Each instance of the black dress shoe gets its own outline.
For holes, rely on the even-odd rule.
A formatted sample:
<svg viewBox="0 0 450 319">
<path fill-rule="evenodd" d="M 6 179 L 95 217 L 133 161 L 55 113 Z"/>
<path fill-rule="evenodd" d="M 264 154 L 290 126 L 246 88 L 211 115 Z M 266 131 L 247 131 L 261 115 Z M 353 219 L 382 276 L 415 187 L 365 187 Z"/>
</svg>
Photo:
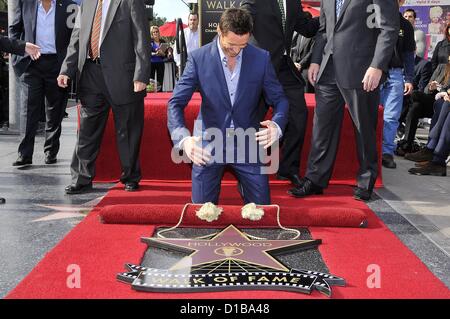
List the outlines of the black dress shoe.
<svg viewBox="0 0 450 319">
<path fill-rule="evenodd" d="M 124 189 L 125 191 L 129 191 L 130 192 L 135 191 L 139 189 L 139 185 L 138 182 L 126 182 L 125 185 Z"/>
<path fill-rule="evenodd" d="M 57 162 L 57 158 L 56 157 L 46 156 L 45 159 L 45 164 L 55 164 Z"/>
<path fill-rule="evenodd" d="M 293 186 L 300 187 L 303 185 L 304 181 L 303 177 L 302 179 L 298 174 L 291 174 L 285 175 L 281 174 L 277 174 L 277 179 L 280 180 L 289 180 Z"/>
<path fill-rule="evenodd" d="M 77 184 L 72 184 L 66 187 L 65 188 L 65 193 L 68 194 L 78 194 L 87 192 L 91 190 L 92 190 L 92 183 L 90 183 L 88 184 L 83 185 Z"/>
<path fill-rule="evenodd" d="M 32 164 L 32 159 L 20 157 L 18 157 L 16 161 L 12 163 L 12 166 L 19 166 Z"/>
<path fill-rule="evenodd" d="M 354 189 L 354 198 L 357 200 L 366 201 L 370 200 L 372 194 L 372 190 L 365 189 L 358 187 Z"/>
<path fill-rule="evenodd" d="M 314 184 L 313 182 L 306 178 L 303 178 L 304 181 L 302 186 L 293 188 L 288 191 L 288 194 L 299 198 L 311 195 L 316 195 L 323 194 L 323 188 L 320 187 Z"/>
<path fill-rule="evenodd" d="M 395 169 L 397 165 L 396 164 L 394 160 L 393 155 L 389 154 L 383 154 L 382 157 L 382 165 L 387 168 L 394 169 Z"/>
</svg>

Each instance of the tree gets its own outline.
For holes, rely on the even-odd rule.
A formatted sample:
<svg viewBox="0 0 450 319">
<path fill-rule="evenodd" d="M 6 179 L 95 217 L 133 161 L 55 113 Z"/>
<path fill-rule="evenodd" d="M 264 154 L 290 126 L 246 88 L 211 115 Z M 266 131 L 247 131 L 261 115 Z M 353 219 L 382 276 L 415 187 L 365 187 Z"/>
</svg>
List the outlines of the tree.
<svg viewBox="0 0 450 319">
<path fill-rule="evenodd" d="M 7 10 L 7 0 L 0 0 L 0 11 L 2 11 L 6 12 Z"/>
<path fill-rule="evenodd" d="M 163 17 L 159 17 L 157 13 L 154 13 L 153 20 L 151 21 L 151 25 L 154 25 L 159 27 L 166 23 L 167 22 L 167 18 Z"/>
</svg>

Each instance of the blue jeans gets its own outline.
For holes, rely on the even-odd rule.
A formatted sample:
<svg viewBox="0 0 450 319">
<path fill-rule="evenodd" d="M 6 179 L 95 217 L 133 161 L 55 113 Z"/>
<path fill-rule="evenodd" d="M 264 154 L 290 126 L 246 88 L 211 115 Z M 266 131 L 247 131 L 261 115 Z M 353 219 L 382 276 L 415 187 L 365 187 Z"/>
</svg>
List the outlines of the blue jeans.
<svg viewBox="0 0 450 319">
<path fill-rule="evenodd" d="M 384 107 L 384 118 L 383 137 L 382 154 L 394 154 L 396 146 L 394 142 L 399 124 L 399 119 L 401 114 L 404 94 L 404 86 L 403 69 L 399 68 L 391 68 L 389 71 L 388 78 L 386 82 L 381 85 L 380 98 L 381 103 Z"/>
</svg>

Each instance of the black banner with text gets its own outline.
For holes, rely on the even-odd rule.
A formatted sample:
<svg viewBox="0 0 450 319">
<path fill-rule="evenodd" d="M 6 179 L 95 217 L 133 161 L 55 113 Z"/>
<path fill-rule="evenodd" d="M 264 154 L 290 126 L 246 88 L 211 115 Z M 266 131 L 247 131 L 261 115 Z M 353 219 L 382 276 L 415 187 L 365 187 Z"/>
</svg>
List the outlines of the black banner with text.
<svg viewBox="0 0 450 319">
<path fill-rule="evenodd" d="M 242 0 L 198 0 L 199 7 L 200 29 L 201 32 L 200 37 L 200 42 L 202 46 L 212 41 L 217 33 L 217 29 L 221 14 L 227 9 L 232 8 L 236 8 L 240 7 Z"/>
</svg>

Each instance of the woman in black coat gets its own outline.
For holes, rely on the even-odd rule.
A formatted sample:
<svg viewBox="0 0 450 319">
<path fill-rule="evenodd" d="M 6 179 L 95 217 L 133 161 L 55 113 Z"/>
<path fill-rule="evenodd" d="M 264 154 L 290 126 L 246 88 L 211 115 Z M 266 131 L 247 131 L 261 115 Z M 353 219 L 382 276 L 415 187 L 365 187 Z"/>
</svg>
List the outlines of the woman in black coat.
<svg viewBox="0 0 450 319">
<path fill-rule="evenodd" d="M 447 64 L 448 58 L 450 54 L 450 23 L 448 23 L 445 29 L 445 38 L 441 41 L 437 43 L 433 53 L 432 59 L 431 60 L 433 73 L 435 71 L 439 64 Z"/>
</svg>

